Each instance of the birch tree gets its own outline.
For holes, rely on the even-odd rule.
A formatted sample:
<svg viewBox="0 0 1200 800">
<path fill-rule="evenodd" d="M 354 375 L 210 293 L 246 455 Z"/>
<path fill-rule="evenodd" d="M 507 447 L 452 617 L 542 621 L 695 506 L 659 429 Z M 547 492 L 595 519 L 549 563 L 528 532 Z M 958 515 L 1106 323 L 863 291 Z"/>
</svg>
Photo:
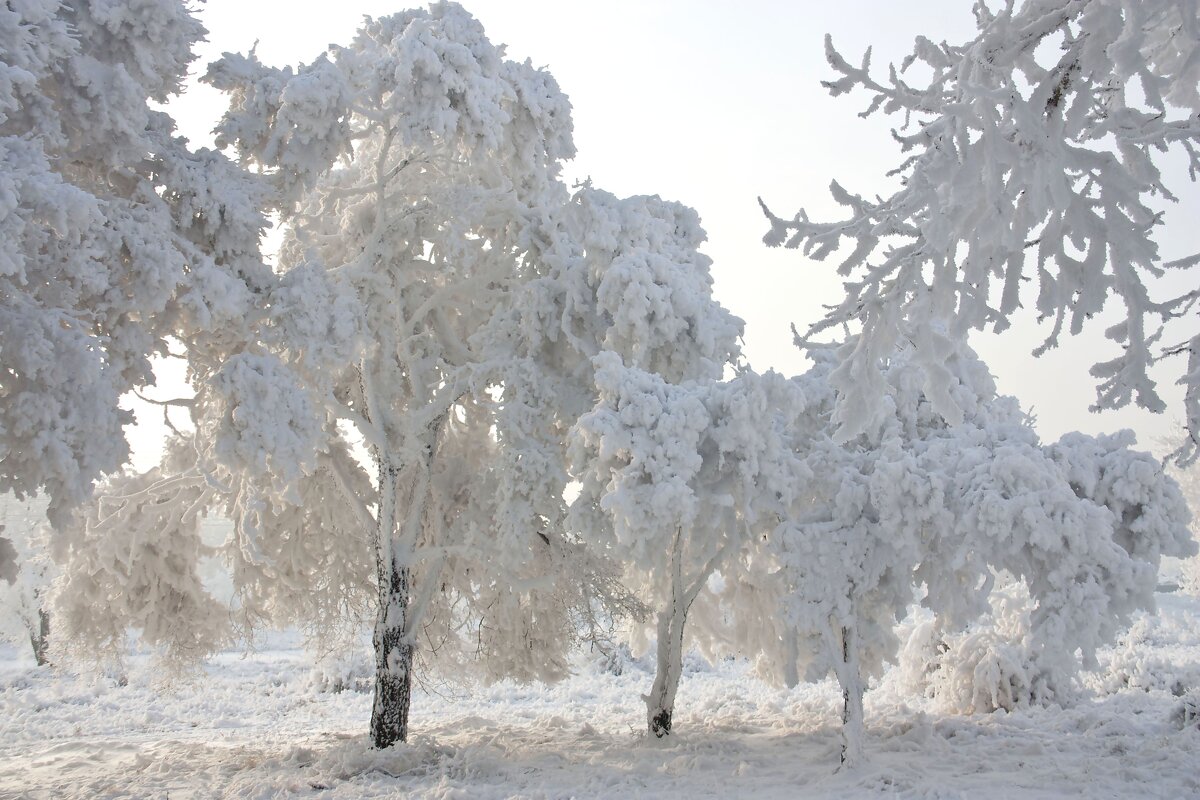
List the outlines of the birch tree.
<svg viewBox="0 0 1200 800">
<path fill-rule="evenodd" d="M 321 429 L 336 438 L 348 430 L 366 446 L 374 467 L 374 494 L 345 494 L 374 543 L 378 615 L 375 626 L 376 684 L 371 739 L 381 748 L 406 738 L 415 650 L 420 646 L 428 659 L 446 658 L 464 646 L 463 629 L 473 631 L 475 652 L 497 674 L 550 679 L 566 673 L 565 649 L 590 605 L 620 595 L 603 562 L 560 526 L 566 473 L 532 417 L 513 412 L 522 377 L 506 342 L 514 332 L 491 321 L 511 311 L 512 293 L 538 272 L 536 244 L 568 199 L 558 175 L 562 159 L 573 155 L 569 104 L 549 73 L 507 60 L 474 19 L 453 3 L 367 21 L 353 42 L 298 70 L 267 68 L 252 57 L 227 56 L 211 68 L 206 79 L 230 95 L 231 107 L 218 129 L 219 141 L 266 171 L 276 188 L 287 231 L 281 257 L 283 280 L 270 302 L 281 359 L 303 379 L 305 402 L 318 409 Z M 230 404 L 232 416 L 214 428 L 216 440 L 265 462 L 286 463 L 269 452 L 280 415 L 255 401 Z"/>
<path fill-rule="evenodd" d="M 657 737 L 668 733 L 682 664 L 685 618 L 698 593 L 739 539 L 731 530 L 729 547 L 719 543 L 731 518 L 688 499 L 715 480 L 714 465 L 702 468 L 702 461 L 718 457 L 707 428 L 718 424 L 705 407 L 704 392 L 737 360 L 742 323 L 713 299 L 709 259 L 698 250 L 706 236 L 693 209 L 655 197 L 618 198 L 589 186 L 578 192 L 553 228 L 544 232 L 539 257 L 547 269 L 518 299 L 510 326 L 520 333 L 521 349 L 539 369 L 539 379 L 521 383 L 555 386 L 557 412 L 544 405 L 541 413 L 561 420 L 555 436 L 568 444 L 567 464 L 582 486 L 567 520 L 589 545 L 613 554 L 622 565 L 626 582 L 656 616 L 658 671 L 648 701 L 648 727 Z"/>
<path fill-rule="evenodd" d="M 694 603 L 717 602 L 709 583 L 719 571 L 725 581 L 736 581 L 738 557 L 757 544 L 763 522 L 773 523 L 776 517 L 765 514 L 760 496 L 780 499 L 800 482 L 798 459 L 781 447 L 793 418 L 804 410 L 804 397 L 779 375 L 746 373 L 726 383 L 698 380 L 674 384 L 655 374 L 624 365 L 614 352 L 597 356 L 596 383 L 601 392 L 596 408 L 581 418 L 573 434 L 574 463 L 582 484 L 574 515 L 602 544 L 620 553 L 631 586 L 641 594 L 655 613 L 656 675 L 646 698 L 648 731 L 658 738 L 670 734 L 685 651 L 685 627 Z M 691 639 L 702 641 L 714 632 L 702 626 L 698 635 L 693 627 Z"/>
<path fill-rule="evenodd" d="M 1064 702 L 1080 666 L 1095 667 L 1095 649 L 1111 641 L 1136 609 L 1151 609 L 1161 557 L 1195 553 L 1179 488 L 1149 454 L 1133 452 L 1131 434 L 1097 438 L 1074 433 L 1044 447 L 1015 399 L 998 395 L 985 365 L 963 344 L 944 361 L 950 397 L 963 412 L 962 422 L 949 424 L 925 392 L 925 371 L 910 349 L 895 352 L 881 372 L 890 413 L 881 423 L 842 445 L 830 420 L 838 398 L 820 386 L 833 386 L 843 348 L 814 351 L 816 365 L 799 380 L 814 418 L 826 421 L 789 445 L 803 460 L 803 482 L 760 553 L 775 567 L 777 614 L 760 602 L 735 612 L 742 628 L 755 618 L 765 620 L 766 632 L 757 635 L 769 673 L 788 684 L 834 673 L 843 689 L 845 737 L 841 759 L 851 766 L 863 758 L 863 695 L 867 679 L 898 658 L 897 623 L 915 600 L 931 609 L 948 639 L 988 613 L 1000 573 L 1012 576 L 1031 597 L 1030 621 L 1021 647 L 1023 702 Z M 953 671 L 955 658 L 978 658 L 967 651 L 945 651 L 945 665 Z"/>
</svg>

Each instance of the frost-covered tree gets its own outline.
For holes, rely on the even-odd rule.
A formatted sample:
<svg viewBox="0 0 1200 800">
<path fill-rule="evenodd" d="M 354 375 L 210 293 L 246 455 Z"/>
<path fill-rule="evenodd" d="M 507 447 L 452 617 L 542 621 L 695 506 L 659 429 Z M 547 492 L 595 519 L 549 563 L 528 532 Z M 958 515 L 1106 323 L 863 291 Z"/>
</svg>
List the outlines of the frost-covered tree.
<svg viewBox="0 0 1200 800">
<path fill-rule="evenodd" d="M 1200 536 L 1196 536 L 1200 520 L 1200 469 L 1195 463 L 1184 466 L 1168 462 L 1167 468 L 1170 475 L 1178 482 L 1185 501 L 1192 513 L 1192 526 L 1193 536 L 1200 540 Z M 1183 561 L 1179 566 L 1179 583 L 1181 591 L 1196 596 L 1200 596 L 1200 555 Z M 1188 441 L 1186 431 L 1180 431 L 1175 435 L 1159 439 L 1157 443 L 1164 452 L 1176 452 L 1180 447 L 1182 442 Z"/>
<path fill-rule="evenodd" d="M 836 374 L 842 366 L 834 349 L 816 350 L 814 369 L 797 378 L 808 416 L 787 445 L 803 463 L 793 472 L 802 478 L 757 554 L 768 577 L 754 594 L 733 586 L 727 600 L 744 648 L 756 647 L 770 676 L 789 684 L 834 673 L 843 689 L 846 730 L 843 760 L 852 764 L 862 756 L 862 695 L 868 679 L 898 657 L 897 623 L 916 599 L 934 612 L 941 645 L 989 611 L 997 574 L 1008 574 L 1025 587 L 1031 602 L 1026 638 L 1019 646 L 1027 700 L 1064 700 L 1080 663 L 1094 665 L 1094 654 L 1138 608 L 1152 608 L 1160 557 L 1195 552 L 1179 490 L 1150 455 L 1130 451 L 1131 435 L 1095 438 L 1073 433 L 1051 447 L 1042 445 L 1014 399 L 997 395 L 987 368 L 962 344 L 945 359 L 950 399 L 962 410 L 962 421 L 949 424 L 925 392 L 925 372 L 911 350 L 896 351 L 880 370 L 890 414 L 848 442 L 840 443 L 834 419 Z M 941 654 L 949 670 L 953 659 L 974 657 L 961 649 Z M 999 684 L 1013 673 L 993 676 Z"/>
<path fill-rule="evenodd" d="M 405 738 L 414 660 L 482 663 L 486 675 L 552 679 L 566 673 L 566 649 L 595 606 L 624 602 L 605 561 L 564 528 L 566 474 L 561 433 L 591 401 L 592 389 L 558 395 L 535 381 L 558 370 L 535 362 L 550 351 L 527 343 L 507 321 L 543 319 L 556 310 L 523 288 L 556 269 L 547 253 L 562 244 L 576 266 L 581 248 L 572 248 L 572 206 L 558 174 L 561 160 L 572 155 L 570 106 L 549 74 L 505 59 L 476 21 L 454 3 L 365 21 L 354 41 L 297 70 L 265 67 L 253 57 L 228 55 L 211 67 L 206 80 L 230 94 L 231 107 L 218 128 L 219 141 L 265 172 L 286 228 L 279 284 L 266 299 L 271 318 L 261 331 L 262 349 L 248 348 L 225 361 L 198 400 L 198 429 L 206 453 L 257 493 L 297 505 L 295 489 L 324 454 L 357 440 L 366 447 L 374 471 L 370 479 L 341 459 L 330 468 L 335 483 L 373 547 L 377 586 L 376 689 L 371 738 L 382 748 Z M 256 527 L 238 524 L 243 540 Z"/>
<path fill-rule="evenodd" d="M 1125 318 L 1105 332 L 1121 352 L 1091 369 L 1099 383 L 1095 409 L 1116 408 L 1132 402 L 1155 413 L 1165 409 L 1148 370 L 1158 359 L 1187 354 L 1185 410 L 1192 439 L 1182 455 L 1194 458 L 1200 430 L 1200 337 L 1176 344 L 1166 326 L 1172 319 L 1191 315 L 1200 290 L 1160 296 L 1153 280 L 1167 271 L 1195 269 L 1200 255 L 1164 264 L 1155 236 L 1162 219 L 1154 203 L 1174 199 L 1159 154 L 1176 149 L 1187 160 L 1193 180 L 1200 165 L 1200 5 L 1172 0 L 1012 0 L 995 12 L 984 1 L 974 4 L 978 33 L 970 42 L 938 44 L 920 36 L 910 56 L 883 79 L 871 72 L 869 50 L 860 67 L 851 64 L 826 40 L 827 58 L 840 77 L 825 84 L 834 96 L 860 88 L 872 97 L 866 113 L 903 114 L 905 130 L 895 135 L 906 158 L 896 169 L 901 188 L 885 197 L 869 199 L 832 184 L 833 198 L 849 210 L 842 221 L 814 222 L 802 211 L 789 221 L 772 215 L 768 244 L 799 248 L 817 260 L 839 252 L 847 296 L 807 336 L 859 321 L 862 334 L 847 341 L 841 368 L 831 377 L 842 397 L 835 417 L 846 440 L 874 426 L 886 412 L 882 379 L 877 367 L 900 342 L 911 342 L 925 373 L 926 392 L 946 418 L 958 422 L 964 413 L 947 394 L 953 378 L 943 364 L 949 343 L 929 322 L 951 318 L 950 340 L 976 329 L 1004 330 L 1027 297 L 1022 286 L 1034 282 L 1038 317 L 1051 323 L 1050 333 L 1035 354 L 1057 345 L 1064 330 L 1074 334 L 1112 298 L 1125 308 Z"/>
<path fill-rule="evenodd" d="M 1161 556 L 1186 556 L 1196 551 L 1187 526 L 1189 515 L 1178 488 L 1152 456 L 1131 450 L 1134 440 L 1129 432 L 1097 438 L 1073 433 L 1046 447 L 1019 427 L 1005 436 L 937 450 L 936 457 L 959 475 L 952 487 L 959 500 L 948 505 L 972 537 L 967 540 L 988 562 L 978 586 L 988 589 L 972 598 L 963 594 L 962 584 L 943 582 L 937 598 L 931 583 L 926 605 L 940 614 L 935 624 L 938 648 L 947 652 L 930 660 L 933 667 L 961 675 L 967 666 L 972 679 L 953 691 L 952 706 L 982 710 L 1010 704 L 1069 700 L 1078 666 L 1094 669 L 1096 649 L 1111 642 L 1136 609 L 1153 609 Z M 1019 634 L 1015 639 L 985 635 L 967 643 L 961 633 L 980 612 L 991 616 L 993 629 L 1007 623 Z M 1016 581 L 1029 603 L 1019 611 L 992 588 Z M 962 543 L 955 542 L 943 558 L 962 553 Z M 929 576 L 936 568 L 934 560 L 922 571 Z"/>
<path fill-rule="evenodd" d="M 581 414 L 587 413 L 577 429 L 568 463 L 584 487 L 573 503 L 570 524 L 589 546 L 608 552 L 625 565 L 626 582 L 657 615 L 659 671 L 650 703 L 650 726 L 657 736 L 667 732 L 682 660 L 682 640 L 687 607 L 722 557 L 709 545 L 721 535 L 698 530 L 692 517 L 658 530 L 652 524 L 656 511 L 642 510 L 641 524 L 630 524 L 616 508 L 648 500 L 632 498 L 640 489 L 614 489 L 618 471 L 629 485 L 666 479 L 653 468 L 624 461 L 631 453 L 613 453 L 607 437 L 626 436 L 658 441 L 666 448 L 695 448 L 710 423 L 706 415 L 678 409 L 662 412 L 689 417 L 681 427 L 649 417 L 623 422 L 655 430 L 617 432 L 607 420 L 625 391 L 694 394 L 687 381 L 714 382 L 737 357 L 742 323 L 713 299 L 710 260 L 697 249 L 706 237 L 694 210 L 654 197 L 618 198 L 587 185 L 540 232 L 536 257 L 540 272 L 516 294 L 511 311 L 497 319 L 510 332 L 498 340 L 516 339 L 516 379 L 505 381 L 505 406 L 499 418 L 501 443 L 518 459 L 523 449 L 514 432 L 561 457 L 567 434 Z M 641 389 L 618 387 L 626 373 Z M 672 469 L 664 456 L 661 470 Z M 697 559 L 714 561 L 705 568 Z"/>
<path fill-rule="evenodd" d="M 832 671 L 842 689 L 845 739 L 841 761 L 853 765 L 861 758 L 865 677 L 879 674 L 894 642 L 893 627 L 913 598 L 911 570 L 919 556 L 913 523 L 921 514 L 901 497 L 905 482 L 911 480 L 915 465 L 911 456 L 891 442 L 873 450 L 848 451 L 823 440 L 804 461 L 814 478 L 805 486 L 819 501 L 810 512 L 784 520 L 773 534 L 772 548 L 777 555 L 782 594 L 781 620 L 790 630 L 785 642 L 793 648 L 793 659 L 808 661 L 802 673 L 799 665 L 784 664 L 793 682 L 802 674 L 814 678 Z"/>
<path fill-rule="evenodd" d="M 646 700 L 649 732 L 660 737 L 670 733 L 685 650 L 685 626 L 694 602 L 716 603 L 708 582 L 719 572 L 726 581 L 737 580 L 738 557 L 758 543 L 764 522 L 774 524 L 761 498 L 768 497 L 775 512 L 803 478 L 793 472 L 802 465 L 784 445 L 805 405 L 797 387 L 773 372 L 763 376 L 747 371 L 724 384 L 709 378 L 673 384 L 659 375 L 624 365 L 617 354 L 608 351 L 595 358 L 599 403 L 581 418 L 573 434 L 573 463 L 582 483 L 574 516 L 598 543 L 621 556 L 629 583 L 655 612 L 656 676 Z M 696 640 L 715 634 L 704 626 Z"/>
<path fill-rule="evenodd" d="M 0 589 L 0 638 L 28 642 L 37 665 L 44 666 L 50 663 L 49 652 L 50 617 L 47 607 L 47 590 L 54 572 L 46 547 L 48 534 L 44 512 L 44 503 L 36 501 L 17 502 L 9 495 L 0 504 Z"/>
<path fill-rule="evenodd" d="M 129 454 L 122 427 L 133 419 L 117 402 L 126 391 L 155 382 L 149 356 L 167 354 L 173 336 L 198 349 L 240 327 L 255 289 L 270 276 L 258 255 L 258 236 L 264 224 L 256 180 L 219 154 L 191 149 L 173 134 L 172 118 L 154 107 L 177 93 L 204 30 L 182 0 L 111 2 L 31 0 L 0 7 L 0 250 L 0 492 L 49 495 L 49 519 L 61 526 L 72 507 L 88 497 L 96 478 L 119 469 Z"/>
<path fill-rule="evenodd" d="M 129 627 L 137 628 L 141 641 L 160 651 L 170 665 L 185 666 L 230 643 L 234 634 L 249 636 L 264 623 L 301 627 L 325 644 L 340 630 L 355 628 L 374 592 L 369 538 L 348 497 L 368 496 L 370 487 L 350 451 L 334 443 L 313 458 L 313 466 L 281 492 L 272 490 L 269 474 L 231 471 L 210 454 L 198 453 L 193 436 L 179 436 L 169 442 L 161 465 L 149 471 L 109 477 L 60 540 L 63 575 L 55 586 L 56 647 L 91 657 L 120 661 Z M 200 572 L 201 558 L 219 558 L 229 573 L 236 594 L 233 608 L 213 597 Z M 222 544 L 205 543 L 201 535 L 202 518 L 216 513 L 234 521 L 233 530 Z"/>
<path fill-rule="evenodd" d="M 705 237 L 693 210 L 652 197 L 618 198 L 587 186 L 571 197 L 558 176 L 559 162 L 573 153 L 569 104 L 547 73 L 505 60 L 474 19 L 455 4 L 366 21 L 353 43 L 298 69 L 273 69 L 250 57 L 226 55 L 205 78 L 229 94 L 232 106 L 217 130 L 220 141 L 263 172 L 285 227 L 278 281 L 264 292 L 247 341 L 224 350 L 187 401 L 196 435 L 172 447 L 162 467 L 149 475 L 120 477 L 82 521 L 60 598 L 65 629 L 97 649 L 111 651 L 125 625 L 146 626 L 167 655 L 188 660 L 222 643 L 230 630 L 197 576 L 200 517 L 215 510 L 235 520 L 231 538 L 218 552 L 231 567 L 240 620 L 312 623 L 352 612 L 364 581 L 362 556 L 374 564 L 376 675 L 372 738 L 379 747 L 404 739 L 414 666 L 482 666 L 483 677 L 556 678 L 565 674 L 567 645 L 596 633 L 607 616 L 638 610 L 592 532 L 568 525 L 566 432 L 597 400 L 591 359 L 602 351 L 675 379 L 719 376 L 735 354 L 742 324 L 712 300 L 708 260 L 696 250 Z M 361 443 L 374 475 L 347 453 Z"/>
</svg>

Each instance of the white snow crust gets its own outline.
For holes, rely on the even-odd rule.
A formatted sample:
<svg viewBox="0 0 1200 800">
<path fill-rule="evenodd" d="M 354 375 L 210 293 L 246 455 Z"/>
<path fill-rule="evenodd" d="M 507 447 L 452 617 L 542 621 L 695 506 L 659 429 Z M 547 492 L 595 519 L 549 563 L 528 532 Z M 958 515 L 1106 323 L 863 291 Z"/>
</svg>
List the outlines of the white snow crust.
<svg viewBox="0 0 1200 800">
<path fill-rule="evenodd" d="M 638 697 L 653 679 L 653 657 L 576 655 L 573 676 L 556 686 L 503 682 L 484 688 L 425 687 L 414 699 L 415 734 L 410 744 L 373 752 L 365 732 L 371 697 L 354 675 L 369 676 L 369 651 L 314 669 L 296 634 L 270 634 L 251 655 L 233 649 L 211 659 L 199 680 L 159 686 L 147 658 L 132 654 L 123 676 L 75 677 L 35 668 L 24 650 L 0 649 L 0 797 L 59 798 L 537 798 L 769 798 L 874 797 L 923 798 L 1183 798 L 1200 796 L 1200 776 L 1195 768 L 1200 731 L 1194 714 L 1200 680 L 1200 600 L 1181 593 L 1158 594 L 1159 614 L 1141 616 L 1116 646 L 1099 651 L 1100 669 L 1084 679 L 1090 695 L 1068 708 L 1036 707 L 969 715 L 952 715 L 905 689 L 899 669 L 888 671 L 866 695 L 866 761 L 854 770 L 838 770 L 840 695 L 833 680 L 781 690 L 756 680 L 748 662 L 727 659 L 712 666 L 693 653 L 685 662 L 676 732 L 661 741 L 644 734 L 644 708 Z M 338 669 L 350 690 L 333 692 Z"/>
</svg>

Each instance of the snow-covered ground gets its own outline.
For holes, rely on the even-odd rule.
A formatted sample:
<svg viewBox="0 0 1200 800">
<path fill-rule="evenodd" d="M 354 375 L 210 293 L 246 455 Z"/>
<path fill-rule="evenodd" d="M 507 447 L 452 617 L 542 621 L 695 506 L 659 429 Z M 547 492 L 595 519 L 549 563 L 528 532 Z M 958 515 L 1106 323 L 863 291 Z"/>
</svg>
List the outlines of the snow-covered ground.
<svg viewBox="0 0 1200 800">
<path fill-rule="evenodd" d="M 575 677 L 557 686 L 432 687 L 415 700 L 413 743 L 382 753 L 370 751 L 365 735 L 371 694 L 355 690 L 332 692 L 292 636 L 270 636 L 254 654 L 226 653 L 212 660 L 197 680 L 156 687 L 145 657 L 132 657 L 123 686 L 112 676 L 74 677 L 34 668 L 23 651 L 0 650 L 0 797 L 63 798 L 315 797 L 544 798 L 682 797 L 687 798 L 899 797 L 904 798 L 1200 798 L 1200 728 L 1179 721 L 1180 693 L 1200 691 L 1200 599 L 1160 594 L 1160 615 L 1140 620 L 1121 645 L 1103 654 L 1103 670 L 1087 679 L 1095 696 L 1074 706 L 964 717 L 939 714 L 932 702 L 900 694 L 889 676 L 867 696 L 869 762 L 855 772 L 838 772 L 837 694 L 832 682 L 783 691 L 756 681 L 746 663 L 731 661 L 712 667 L 692 657 L 680 691 L 676 733 L 665 741 L 644 736 L 644 708 L 638 697 L 651 684 L 650 661 L 624 660 L 616 670 L 580 655 Z"/>
</svg>

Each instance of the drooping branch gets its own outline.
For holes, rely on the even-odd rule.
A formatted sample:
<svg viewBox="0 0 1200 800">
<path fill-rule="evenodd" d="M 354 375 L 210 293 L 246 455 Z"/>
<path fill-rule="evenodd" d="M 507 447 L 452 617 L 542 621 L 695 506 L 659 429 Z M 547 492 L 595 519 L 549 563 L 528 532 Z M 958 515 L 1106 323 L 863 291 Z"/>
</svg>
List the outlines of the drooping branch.
<svg viewBox="0 0 1200 800">
<path fill-rule="evenodd" d="M 861 87 L 874 97 L 866 114 L 903 112 L 917 130 L 895 136 L 907 157 L 894 172 L 903 182 L 897 191 L 872 203 L 832 183 L 832 197 L 850 212 L 836 223 L 812 222 L 802 210 L 788 221 L 763 208 L 771 227 L 765 243 L 799 249 L 816 261 L 849 249 L 838 270 L 846 278 L 845 297 L 809 328 L 805 342 L 848 323 L 862 327 L 859 345 L 837 383 L 845 404 L 839 415 L 847 437 L 863 431 L 882 413 L 881 398 L 851 381 L 852 374 L 872 374 L 871 363 L 906 338 L 916 345 L 928 367 L 930 396 L 950 397 L 939 370 L 937 325 L 956 337 L 974 329 L 1004 330 L 1022 304 L 1022 286 L 1036 276 L 1038 316 L 1053 325 L 1037 354 L 1058 345 L 1062 331 L 1075 335 L 1114 297 L 1126 308 L 1126 320 L 1106 333 L 1122 352 L 1092 369 L 1098 381 L 1095 410 L 1134 404 L 1155 412 L 1165 408 L 1149 369 L 1176 350 L 1160 345 L 1166 329 L 1193 293 L 1156 300 L 1151 287 L 1165 268 L 1196 268 L 1194 256 L 1163 264 L 1154 237 L 1163 217 L 1149 205 L 1154 196 L 1173 199 L 1153 154 L 1175 148 L 1185 151 L 1194 181 L 1200 137 L 1200 8 L 1158 0 L 1132 6 L 1112 0 L 1061 0 L 1053 3 L 1010 4 L 998 15 L 977 6 L 978 35 L 962 45 L 936 45 L 919 37 L 912 54 L 883 80 L 871 76 L 869 55 L 855 68 L 826 39 L 827 59 L 840 78 L 825 84 L 835 96 Z M 903 82 L 899 74 L 919 60 L 933 73 L 922 87 Z M 1039 43 L 1061 36 L 1062 52 L 1043 68 Z M 1125 87 L 1135 76 L 1143 84 L 1141 98 Z M 940 402 L 938 410 L 953 419 L 959 410 Z"/>
</svg>

